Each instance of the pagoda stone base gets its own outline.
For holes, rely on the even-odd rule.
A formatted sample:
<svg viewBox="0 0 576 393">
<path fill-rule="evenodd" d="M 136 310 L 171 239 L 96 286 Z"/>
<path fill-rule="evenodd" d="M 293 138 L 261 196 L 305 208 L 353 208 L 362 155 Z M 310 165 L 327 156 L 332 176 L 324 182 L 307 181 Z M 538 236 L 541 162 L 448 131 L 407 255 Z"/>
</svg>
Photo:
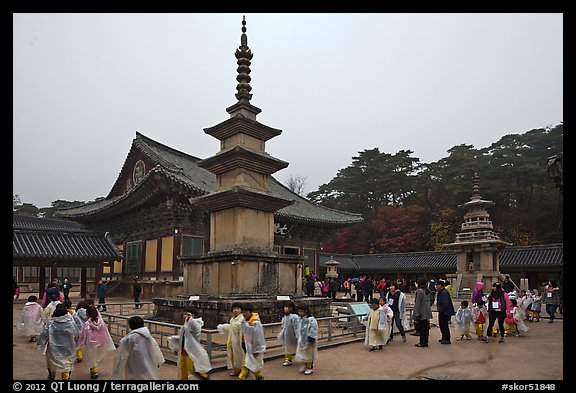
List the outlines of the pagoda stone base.
<svg viewBox="0 0 576 393">
<path fill-rule="evenodd" d="M 472 272 L 468 271 L 461 273 L 462 276 L 458 290 L 458 294 L 455 293 L 455 297 L 462 300 L 470 300 L 475 288 L 476 282 L 480 281 L 484 282 L 483 290 L 484 294 L 489 295 L 493 282 L 499 282 L 501 274 L 497 271 L 486 271 L 482 272 L 480 271 Z M 455 274 L 447 274 L 446 277 L 455 289 L 459 274 L 458 272 Z"/>
<path fill-rule="evenodd" d="M 306 259 L 302 256 L 278 254 L 267 250 L 245 249 L 234 249 L 236 250 L 212 252 L 199 256 L 193 256 L 179 257 L 183 264 L 184 280 L 183 292 L 191 295 L 210 296 L 214 297 L 223 296 L 242 296 L 246 294 L 257 294 L 269 296 L 283 295 L 294 296 L 302 296 L 303 263 Z"/>
<path fill-rule="evenodd" d="M 188 300 L 189 296 L 185 295 L 180 295 L 175 298 L 155 298 L 153 301 L 155 305 L 154 318 L 160 321 L 183 324 L 183 309 L 187 306 L 192 306 L 198 310 L 198 315 L 202 317 L 205 324 L 203 328 L 214 329 L 219 323 L 228 323 L 232 314 L 231 305 L 235 302 L 243 303 L 248 302 L 252 304 L 254 308 L 253 312 L 258 314 L 262 323 L 267 323 L 280 322 L 283 315 L 282 307 L 285 301 L 276 299 L 276 297 L 266 296 L 256 294 L 252 295 L 246 294 L 247 295 L 211 297 L 201 298 L 198 300 Z M 297 305 L 304 303 L 309 305 L 312 313 L 316 317 L 324 317 L 331 316 L 330 306 L 331 302 L 330 298 L 308 297 L 290 297 L 293 302 Z"/>
</svg>

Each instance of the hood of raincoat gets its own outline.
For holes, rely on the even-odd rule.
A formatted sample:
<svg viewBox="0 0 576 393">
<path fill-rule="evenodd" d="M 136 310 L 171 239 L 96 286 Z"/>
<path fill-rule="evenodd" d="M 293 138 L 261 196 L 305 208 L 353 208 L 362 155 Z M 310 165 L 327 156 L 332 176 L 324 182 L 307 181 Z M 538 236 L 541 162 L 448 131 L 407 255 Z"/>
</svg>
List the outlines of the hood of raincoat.
<svg viewBox="0 0 576 393">
<path fill-rule="evenodd" d="M 70 315 L 67 313 L 64 315 L 56 317 L 52 317 L 52 321 L 56 323 L 61 323 L 68 322 L 72 319 L 70 319 Z"/>
<path fill-rule="evenodd" d="M 91 329 L 95 330 L 99 330 L 102 326 L 106 327 L 105 323 L 102 322 L 100 318 L 96 321 L 89 319 L 85 322 L 88 323 Z"/>
<path fill-rule="evenodd" d="M 481 282 L 476 282 L 475 286 L 479 291 L 483 289 L 484 283 L 480 281 Z"/>
<path fill-rule="evenodd" d="M 152 337 L 148 327 L 140 327 L 142 328 L 138 328 L 130 332 L 130 334 L 138 334 L 148 339 L 149 339 Z"/>
</svg>

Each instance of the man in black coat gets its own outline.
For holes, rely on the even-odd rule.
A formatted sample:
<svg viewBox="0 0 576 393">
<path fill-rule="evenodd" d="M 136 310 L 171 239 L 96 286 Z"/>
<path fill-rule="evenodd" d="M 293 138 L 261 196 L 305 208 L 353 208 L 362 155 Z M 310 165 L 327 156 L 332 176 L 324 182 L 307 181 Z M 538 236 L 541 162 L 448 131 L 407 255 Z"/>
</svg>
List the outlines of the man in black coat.
<svg viewBox="0 0 576 393">
<path fill-rule="evenodd" d="M 443 280 L 439 280 L 436 284 L 437 294 L 437 299 L 438 321 L 442 336 L 440 340 L 439 340 L 441 344 L 451 344 L 450 338 L 451 338 L 449 326 L 449 322 L 452 316 L 455 315 L 455 312 L 451 296 L 445 288 L 446 284 Z"/>
<path fill-rule="evenodd" d="M 502 288 L 504 292 L 509 293 L 513 291 L 514 289 L 514 285 L 512 281 L 510 280 L 510 276 L 506 274 L 505 279 L 502 284 Z"/>
<path fill-rule="evenodd" d="M 306 279 L 305 287 L 305 291 L 307 295 L 307 296 L 312 297 L 314 293 L 314 279 L 310 276 L 309 275 Z"/>
<path fill-rule="evenodd" d="M 329 284 L 329 289 L 331 297 L 331 298 L 335 302 L 337 293 L 340 288 L 340 284 L 338 280 L 336 278 L 332 278 Z"/>
<path fill-rule="evenodd" d="M 142 287 L 137 276 L 134 278 L 133 289 L 133 294 L 135 306 L 134 308 L 137 309 L 142 307 L 143 306 L 140 302 L 140 296 L 142 292 Z"/>
<path fill-rule="evenodd" d="M 371 302 L 373 295 L 373 288 L 374 288 L 372 280 L 370 277 L 367 277 L 362 286 L 364 300 L 369 303 Z"/>
</svg>

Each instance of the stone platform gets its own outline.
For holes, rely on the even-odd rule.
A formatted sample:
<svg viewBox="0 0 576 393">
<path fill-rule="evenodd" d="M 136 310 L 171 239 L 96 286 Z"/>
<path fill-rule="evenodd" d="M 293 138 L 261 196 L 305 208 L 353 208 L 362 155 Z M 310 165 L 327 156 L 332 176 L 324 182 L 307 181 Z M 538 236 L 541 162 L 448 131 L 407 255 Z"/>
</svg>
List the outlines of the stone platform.
<svg viewBox="0 0 576 393">
<path fill-rule="evenodd" d="M 231 307 L 234 302 L 250 302 L 254 307 L 254 312 L 258 314 L 262 323 L 267 323 L 280 322 L 282 317 L 282 308 L 285 300 L 277 300 L 275 296 L 264 296 L 261 294 L 244 294 L 236 296 L 202 297 L 198 300 L 189 300 L 189 296 L 185 295 L 180 295 L 177 297 L 160 297 L 152 299 L 155 305 L 154 317 L 156 320 L 180 324 L 184 323 L 182 313 L 185 306 L 192 306 L 197 308 L 205 323 L 204 328 L 211 329 L 215 328 L 219 323 L 228 323 L 232 313 Z M 289 297 L 296 305 L 304 303 L 309 305 L 312 312 L 315 317 L 324 317 L 331 316 L 330 306 L 331 300 L 325 297 Z"/>
</svg>

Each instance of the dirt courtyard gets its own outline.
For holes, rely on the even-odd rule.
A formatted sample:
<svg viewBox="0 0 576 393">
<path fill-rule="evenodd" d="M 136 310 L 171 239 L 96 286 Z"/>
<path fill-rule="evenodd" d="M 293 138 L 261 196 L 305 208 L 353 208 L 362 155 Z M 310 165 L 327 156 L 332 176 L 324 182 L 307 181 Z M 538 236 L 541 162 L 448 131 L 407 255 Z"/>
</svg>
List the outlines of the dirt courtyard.
<svg viewBox="0 0 576 393">
<path fill-rule="evenodd" d="M 510 336 L 501 344 L 494 340 L 487 344 L 477 339 L 458 341 L 452 324 L 452 345 L 443 345 L 438 342 L 441 333 L 436 326 L 430 330 L 430 346 L 426 348 L 417 348 L 418 337 L 407 335 L 408 341 L 404 344 L 399 337 L 379 351 L 369 352 L 362 342 L 350 343 L 319 350 L 319 358 L 314 367 L 315 371 L 313 375 L 304 375 L 298 372 L 298 366 L 283 367 L 281 358 L 266 360 L 263 372 L 266 380 L 420 380 L 425 379 L 466 380 L 547 381 L 564 379 L 563 348 L 563 320 L 557 320 L 551 324 L 544 318 L 538 323 L 527 322 L 530 331 L 519 337 Z M 13 380 L 46 380 L 47 374 L 44 357 L 15 327 L 21 315 L 23 303 L 13 303 Z M 175 364 L 165 363 L 160 367 L 160 379 L 173 380 L 177 378 L 177 370 Z M 89 379 L 89 369 L 81 363 L 75 366 L 71 380 Z M 99 367 L 100 379 L 108 379 L 111 373 L 114 354 Z M 225 369 L 210 371 L 210 380 L 233 380 Z"/>
</svg>

